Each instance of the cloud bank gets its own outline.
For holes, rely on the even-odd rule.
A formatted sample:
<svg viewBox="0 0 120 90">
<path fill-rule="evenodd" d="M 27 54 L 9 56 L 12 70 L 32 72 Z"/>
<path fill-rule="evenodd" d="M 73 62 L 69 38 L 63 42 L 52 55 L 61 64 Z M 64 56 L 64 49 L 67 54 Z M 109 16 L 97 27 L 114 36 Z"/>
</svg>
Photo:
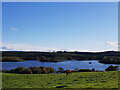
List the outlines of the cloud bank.
<svg viewBox="0 0 120 90">
<path fill-rule="evenodd" d="M 105 43 L 114 47 L 118 47 L 119 45 L 119 43 L 117 42 L 107 42 Z"/>
<path fill-rule="evenodd" d="M 18 44 L 4 43 L 0 43 L 0 51 L 36 51 L 47 52 L 51 52 L 56 51 L 54 52 L 59 51 L 70 51 L 74 52 L 72 51 L 85 52 L 97 52 L 110 51 L 108 50 L 102 50 L 98 51 L 88 50 L 72 49 L 67 49 L 53 48 L 43 47 L 30 45 L 22 44 Z M 116 42 L 106 42 L 106 44 L 111 46 L 114 47 L 118 47 L 118 43 Z"/>
<path fill-rule="evenodd" d="M 21 44 L 14 44 L 6 43 L 2 43 L 2 46 L 0 48 L 1 51 L 56 51 L 57 49 L 56 48 L 52 48 L 42 47 L 29 45 Z"/>
<path fill-rule="evenodd" d="M 72 49 L 66 49 L 52 48 L 44 47 L 36 46 L 21 44 L 16 44 L 4 43 L 0 43 L 1 44 L 0 49 L 0 51 L 38 51 L 47 52 L 60 51 L 74 51 L 87 52 L 92 52 L 90 50 L 86 50 Z"/>
</svg>

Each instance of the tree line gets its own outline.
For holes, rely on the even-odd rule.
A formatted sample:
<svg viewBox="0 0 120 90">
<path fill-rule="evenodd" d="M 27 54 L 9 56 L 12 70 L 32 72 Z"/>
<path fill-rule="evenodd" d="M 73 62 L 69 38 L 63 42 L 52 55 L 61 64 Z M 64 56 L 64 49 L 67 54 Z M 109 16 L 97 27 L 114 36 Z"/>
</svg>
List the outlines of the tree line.
<svg viewBox="0 0 120 90">
<path fill-rule="evenodd" d="M 64 68 L 59 67 L 57 72 L 56 70 L 55 72 L 55 69 L 51 67 L 31 67 L 27 68 L 23 67 L 19 67 L 14 69 L 8 70 L 2 70 L 2 72 L 7 73 L 12 73 L 25 74 L 44 74 L 57 73 L 64 73 L 68 70 L 64 70 Z M 95 70 L 95 68 L 91 69 L 78 69 L 70 70 L 73 72 L 102 72 L 104 71 Z M 104 70 L 107 71 L 118 71 L 118 66 L 115 66 L 111 65 L 109 66 Z"/>
<path fill-rule="evenodd" d="M 100 63 L 113 64 L 120 64 L 120 57 L 116 56 L 104 56 L 106 57 L 102 57 L 104 58 L 99 61 Z"/>
<path fill-rule="evenodd" d="M 23 67 L 19 67 L 14 69 L 8 70 L 2 70 L 3 72 L 8 73 L 12 73 L 25 74 L 46 74 L 53 73 L 54 72 L 54 68 L 50 67 L 31 67 L 27 68 Z"/>
<path fill-rule="evenodd" d="M 27 52 L 13 51 L 3 51 L 2 54 L 2 61 L 5 62 L 23 61 L 24 60 L 38 60 L 42 62 L 61 62 L 65 60 L 101 60 L 98 62 L 103 63 L 110 63 L 117 64 L 115 63 L 119 64 L 120 62 L 120 52 L 115 51 L 101 52 L 68 52 L 64 51 L 52 52 L 29 52 L 31 51 Z"/>
</svg>

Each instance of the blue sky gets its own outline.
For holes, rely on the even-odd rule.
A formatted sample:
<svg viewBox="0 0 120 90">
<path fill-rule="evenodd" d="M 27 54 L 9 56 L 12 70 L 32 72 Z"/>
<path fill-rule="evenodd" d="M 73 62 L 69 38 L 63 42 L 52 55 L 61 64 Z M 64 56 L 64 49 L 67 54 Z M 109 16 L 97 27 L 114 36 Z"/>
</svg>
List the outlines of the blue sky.
<svg viewBox="0 0 120 90">
<path fill-rule="evenodd" d="M 39 2 L 35 3 L 31 2 L 20 2 L 16 3 L 12 2 L 11 3 L 5 2 L 3 4 L 3 13 L 2 11 L 3 19 L 3 49 L 10 49 L 10 50 L 19 48 L 21 50 L 26 48 L 32 50 L 32 48 L 44 50 L 54 50 L 52 49 L 59 50 L 67 50 L 92 51 L 96 51 L 113 50 L 117 50 L 118 32 L 118 3 L 116 2 L 102 2 L 104 3 L 96 2 L 65 2 L 45 2 L 47 3 Z"/>
</svg>

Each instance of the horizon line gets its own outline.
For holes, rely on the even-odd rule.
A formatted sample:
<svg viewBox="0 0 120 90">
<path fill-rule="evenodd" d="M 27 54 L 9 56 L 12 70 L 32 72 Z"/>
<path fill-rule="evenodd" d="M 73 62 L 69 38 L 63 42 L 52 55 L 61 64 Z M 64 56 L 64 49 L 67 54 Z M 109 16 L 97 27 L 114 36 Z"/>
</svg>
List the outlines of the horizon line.
<svg viewBox="0 0 120 90">
<path fill-rule="evenodd" d="M 98 51 L 65 51 L 67 50 L 61 51 L 62 50 L 54 51 L 39 51 L 41 50 L 37 51 L 33 50 L 34 51 L 30 50 L 31 51 L 27 50 L 8 50 L 4 51 L 6 50 L 1 50 L 0 52 L 95 52 L 95 53 L 99 52 L 97 53 L 102 52 L 120 52 L 119 50 L 110 50 Z"/>
</svg>

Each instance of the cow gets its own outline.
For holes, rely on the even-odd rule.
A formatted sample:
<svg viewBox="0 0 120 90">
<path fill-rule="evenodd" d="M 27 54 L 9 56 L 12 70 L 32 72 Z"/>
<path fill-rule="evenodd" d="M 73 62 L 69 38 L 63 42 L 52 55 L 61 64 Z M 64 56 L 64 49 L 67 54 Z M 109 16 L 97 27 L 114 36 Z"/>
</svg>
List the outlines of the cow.
<svg viewBox="0 0 120 90">
<path fill-rule="evenodd" d="M 71 74 L 72 70 L 67 70 L 65 71 L 66 75 L 69 75 L 70 72 Z"/>
</svg>

